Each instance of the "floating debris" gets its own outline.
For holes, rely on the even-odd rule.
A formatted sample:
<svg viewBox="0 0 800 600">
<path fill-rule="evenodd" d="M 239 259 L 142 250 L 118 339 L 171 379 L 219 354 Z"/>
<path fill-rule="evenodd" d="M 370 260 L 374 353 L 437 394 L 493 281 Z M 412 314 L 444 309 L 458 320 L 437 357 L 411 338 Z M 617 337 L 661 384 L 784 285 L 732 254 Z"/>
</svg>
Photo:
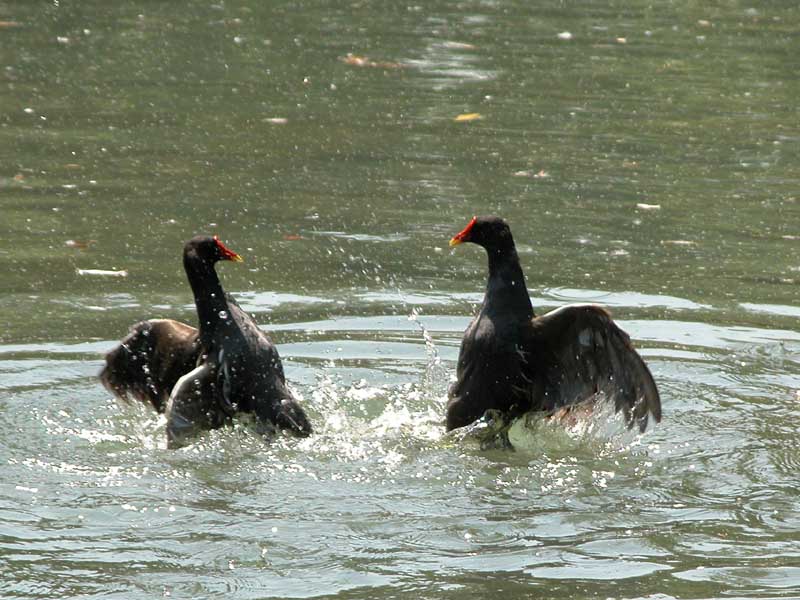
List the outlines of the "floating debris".
<svg viewBox="0 0 800 600">
<path fill-rule="evenodd" d="M 77 275 L 94 276 L 121 277 L 128 277 L 128 270 L 113 270 L 91 269 L 76 269 Z"/>
<path fill-rule="evenodd" d="M 617 37 L 615 41 L 619 44 L 625 44 L 627 43 L 627 39 L 624 37 Z"/>
<path fill-rule="evenodd" d="M 687 246 L 696 246 L 697 244 L 696 242 L 688 240 L 662 240 L 661 243 L 663 245 Z"/>
<path fill-rule="evenodd" d="M 652 211 L 661 209 L 661 205 L 657 204 L 636 203 L 636 208 L 642 210 L 647 210 Z"/>
<path fill-rule="evenodd" d="M 558 33 L 557 38 L 563 40 L 569 40 L 573 39 L 573 35 L 571 32 L 567 31 L 563 31 L 563 32 Z"/>
<path fill-rule="evenodd" d="M 528 177 L 536 179 L 548 178 L 551 175 L 543 169 L 542 169 L 537 172 L 530 170 L 523 170 L 514 172 L 512 176 L 519 177 Z"/>
<path fill-rule="evenodd" d="M 293 241 L 305 239 L 301 235 L 297 234 L 288 234 L 283 236 L 283 239 L 287 241 Z"/>
<path fill-rule="evenodd" d="M 454 118 L 454 122 L 468 122 L 483 119 L 482 115 L 479 113 L 463 113 L 465 114 L 460 114 Z"/>
<path fill-rule="evenodd" d="M 21 26 L 21 23 L 13 21 L 0 21 L 0 28 L 10 28 L 17 27 Z"/>
<path fill-rule="evenodd" d="M 477 46 L 467 43 L 452 41 L 444 41 L 441 45 L 442 47 L 450 49 L 454 49 L 473 50 L 477 48 Z"/>
<path fill-rule="evenodd" d="M 65 245 L 71 248 L 86 249 L 92 244 L 96 243 L 96 240 L 74 240 L 70 239 L 65 241 Z"/>
<path fill-rule="evenodd" d="M 272 124 L 283 125 L 288 123 L 288 119 L 287 118 L 279 117 L 276 117 L 272 118 L 268 118 L 264 121 Z"/>
<path fill-rule="evenodd" d="M 349 53 L 346 56 L 339 59 L 346 64 L 351 66 L 376 68 L 391 69 L 398 69 L 406 67 L 402 63 L 383 61 L 374 61 L 365 56 L 361 56 Z"/>
<path fill-rule="evenodd" d="M 348 53 L 346 56 L 339 59 L 346 64 L 353 66 L 360 66 L 358 67 L 370 66 L 371 62 L 367 57 L 363 57 Z"/>
</svg>

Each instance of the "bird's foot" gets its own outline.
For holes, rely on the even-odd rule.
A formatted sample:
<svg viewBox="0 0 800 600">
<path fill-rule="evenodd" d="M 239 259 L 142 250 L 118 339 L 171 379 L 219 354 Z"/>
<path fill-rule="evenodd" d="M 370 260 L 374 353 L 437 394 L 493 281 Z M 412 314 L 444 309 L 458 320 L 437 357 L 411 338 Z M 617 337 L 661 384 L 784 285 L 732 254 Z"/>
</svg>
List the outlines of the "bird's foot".
<svg viewBox="0 0 800 600">
<path fill-rule="evenodd" d="M 463 441 L 469 439 L 476 440 L 480 445 L 481 450 L 488 450 L 495 449 L 510 450 L 514 449 L 508 438 L 508 432 L 513 421 L 506 413 L 495 409 L 488 409 L 482 417 L 471 424 L 457 430 L 459 439 Z"/>
</svg>

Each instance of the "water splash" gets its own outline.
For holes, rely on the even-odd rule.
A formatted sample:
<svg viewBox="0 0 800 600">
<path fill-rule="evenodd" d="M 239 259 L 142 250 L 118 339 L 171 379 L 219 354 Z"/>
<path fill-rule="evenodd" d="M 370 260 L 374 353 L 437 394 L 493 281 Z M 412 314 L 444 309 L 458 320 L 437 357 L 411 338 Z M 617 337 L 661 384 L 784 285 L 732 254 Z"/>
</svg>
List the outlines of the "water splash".
<svg viewBox="0 0 800 600">
<path fill-rule="evenodd" d="M 626 451 L 640 443 L 643 435 L 636 430 L 627 427 L 621 414 L 615 412 L 613 402 L 604 398 L 598 398 L 589 410 L 569 413 L 568 417 L 549 417 L 539 412 L 527 413 L 514 421 L 508 429 L 508 438 L 515 449 L 533 452 L 551 450 L 555 448 L 574 448 L 576 444 L 602 449 L 605 453 L 612 452 Z"/>
<path fill-rule="evenodd" d="M 427 361 L 422 378 L 422 384 L 423 388 L 430 391 L 434 396 L 438 397 L 446 395 L 449 382 L 447 370 L 443 364 L 439 352 L 429 331 L 419 319 L 419 315 L 423 312 L 420 308 L 414 307 L 408 317 L 408 320 L 415 323 L 419 328 L 422 334 L 426 350 Z"/>
</svg>

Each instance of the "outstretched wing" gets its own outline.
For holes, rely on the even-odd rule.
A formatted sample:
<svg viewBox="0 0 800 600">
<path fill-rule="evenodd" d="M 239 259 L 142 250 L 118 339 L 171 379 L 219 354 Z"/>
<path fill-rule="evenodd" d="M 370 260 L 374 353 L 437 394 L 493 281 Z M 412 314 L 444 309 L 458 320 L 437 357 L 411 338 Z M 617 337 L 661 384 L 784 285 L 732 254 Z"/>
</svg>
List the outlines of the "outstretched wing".
<svg viewBox="0 0 800 600">
<path fill-rule="evenodd" d="M 567 305 L 531 321 L 530 335 L 523 346 L 527 356 L 527 375 L 534 384 L 532 401 L 535 408 L 550 411 L 587 400 L 601 393 L 614 402 L 616 411 L 622 411 L 629 428 L 636 424 L 641 432 L 645 430 L 650 416 L 657 422 L 661 420 L 661 405 L 658 391 L 649 369 L 631 344 L 629 336 L 615 324 L 606 310 L 598 305 Z"/>
<path fill-rule="evenodd" d="M 132 398 L 151 404 L 158 412 L 163 412 L 172 389 L 180 377 L 194 368 L 200 355 L 197 329 L 177 321 L 166 319 L 154 319 L 137 323 L 131 327 L 129 334 L 105 356 L 106 363 L 98 377 L 108 390 L 122 400 L 128 401 Z"/>
</svg>

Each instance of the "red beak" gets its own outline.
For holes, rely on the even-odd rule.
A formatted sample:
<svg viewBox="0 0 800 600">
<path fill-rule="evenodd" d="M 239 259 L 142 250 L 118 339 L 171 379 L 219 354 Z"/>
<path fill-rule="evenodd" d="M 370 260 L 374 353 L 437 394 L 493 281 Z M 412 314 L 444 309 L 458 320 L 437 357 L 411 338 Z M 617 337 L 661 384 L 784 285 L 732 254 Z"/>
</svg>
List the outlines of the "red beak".
<svg viewBox="0 0 800 600">
<path fill-rule="evenodd" d="M 243 262 L 243 258 L 238 254 L 234 252 L 225 246 L 219 239 L 215 234 L 214 239 L 221 253 L 223 260 L 228 260 L 236 262 Z"/>
<path fill-rule="evenodd" d="M 475 215 L 465 228 L 450 240 L 449 245 L 452 247 L 461 244 L 461 243 L 470 241 L 471 230 L 474 226 L 478 218 Z"/>
</svg>

